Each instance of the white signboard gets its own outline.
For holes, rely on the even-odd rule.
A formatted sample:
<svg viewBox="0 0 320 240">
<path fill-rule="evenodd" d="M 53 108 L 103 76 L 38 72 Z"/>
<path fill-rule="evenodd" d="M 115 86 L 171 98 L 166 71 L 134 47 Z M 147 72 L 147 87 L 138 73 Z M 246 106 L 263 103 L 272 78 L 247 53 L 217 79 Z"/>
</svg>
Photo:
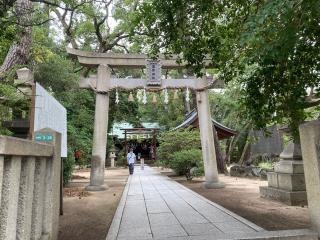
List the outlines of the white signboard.
<svg viewBox="0 0 320 240">
<path fill-rule="evenodd" d="M 44 128 L 50 128 L 62 134 L 61 149 L 61 157 L 67 157 L 67 113 L 65 108 L 38 83 L 36 83 L 36 89 L 35 108 L 34 131 L 37 131 Z"/>
</svg>

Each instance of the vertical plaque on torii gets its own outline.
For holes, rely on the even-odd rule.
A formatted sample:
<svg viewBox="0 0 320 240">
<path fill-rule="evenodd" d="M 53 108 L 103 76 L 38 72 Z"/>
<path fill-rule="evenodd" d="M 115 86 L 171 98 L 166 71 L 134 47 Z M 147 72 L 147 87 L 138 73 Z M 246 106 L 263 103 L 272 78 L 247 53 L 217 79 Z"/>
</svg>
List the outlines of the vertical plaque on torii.
<svg viewBox="0 0 320 240">
<path fill-rule="evenodd" d="M 147 86 L 156 87 L 160 87 L 161 85 L 161 65 L 160 60 L 157 60 L 149 59 L 147 60 L 146 61 L 146 68 L 147 82 Z"/>
</svg>

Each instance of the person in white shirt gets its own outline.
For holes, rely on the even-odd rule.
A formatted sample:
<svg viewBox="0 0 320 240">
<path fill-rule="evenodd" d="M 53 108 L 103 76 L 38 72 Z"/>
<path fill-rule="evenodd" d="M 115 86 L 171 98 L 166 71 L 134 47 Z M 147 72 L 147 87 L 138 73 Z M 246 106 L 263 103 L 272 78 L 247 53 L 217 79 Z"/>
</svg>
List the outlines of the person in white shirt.
<svg viewBox="0 0 320 240">
<path fill-rule="evenodd" d="M 129 173 L 132 175 L 134 171 L 134 164 L 136 159 L 136 155 L 133 153 L 133 149 L 131 148 L 130 147 L 130 151 L 127 155 L 127 160 L 129 167 Z"/>
</svg>

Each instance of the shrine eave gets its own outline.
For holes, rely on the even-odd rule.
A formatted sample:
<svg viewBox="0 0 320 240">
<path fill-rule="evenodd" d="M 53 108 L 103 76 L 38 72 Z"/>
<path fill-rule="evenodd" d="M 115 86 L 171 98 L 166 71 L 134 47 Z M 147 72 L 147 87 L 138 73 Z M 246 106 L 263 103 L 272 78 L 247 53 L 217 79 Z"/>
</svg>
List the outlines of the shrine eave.
<svg viewBox="0 0 320 240">
<path fill-rule="evenodd" d="M 161 129 L 157 128 L 121 128 L 120 130 L 124 131 L 126 135 L 127 134 L 151 134 L 156 133 Z"/>
<path fill-rule="evenodd" d="M 229 138 L 238 134 L 238 132 L 237 131 L 232 129 L 225 126 L 213 119 L 211 119 L 214 127 L 215 127 L 219 140 Z M 185 120 L 179 125 L 175 128 L 172 130 L 177 130 L 183 128 L 185 128 L 189 126 L 198 127 L 199 124 L 198 119 L 198 114 L 195 108 L 194 110 L 190 112 L 191 113 L 187 115 Z"/>
<path fill-rule="evenodd" d="M 116 68 L 145 68 L 146 64 L 146 60 L 150 58 L 145 54 L 133 54 L 111 53 L 107 53 L 89 52 L 75 49 L 71 48 L 66 48 L 67 53 L 73 56 L 77 57 L 80 64 L 86 66 L 90 66 L 107 65 Z M 177 60 L 179 59 L 177 55 L 171 57 L 170 59 L 165 57 L 164 55 L 160 55 L 161 67 L 165 69 L 177 69 L 186 67 L 186 63 L 178 63 Z M 205 59 L 206 68 L 212 67 L 210 58 Z"/>
</svg>

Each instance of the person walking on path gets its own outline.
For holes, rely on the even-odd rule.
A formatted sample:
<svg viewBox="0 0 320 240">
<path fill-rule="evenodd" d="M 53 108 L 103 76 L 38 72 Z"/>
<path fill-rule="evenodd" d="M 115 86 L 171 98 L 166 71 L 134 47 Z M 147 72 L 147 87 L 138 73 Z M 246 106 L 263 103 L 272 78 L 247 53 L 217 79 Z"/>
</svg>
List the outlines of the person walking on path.
<svg viewBox="0 0 320 240">
<path fill-rule="evenodd" d="M 127 155 L 127 160 L 129 167 L 129 173 L 132 175 L 134 171 L 134 164 L 136 159 L 136 155 L 133 153 L 133 149 L 131 148 L 130 147 L 130 151 Z"/>
</svg>

